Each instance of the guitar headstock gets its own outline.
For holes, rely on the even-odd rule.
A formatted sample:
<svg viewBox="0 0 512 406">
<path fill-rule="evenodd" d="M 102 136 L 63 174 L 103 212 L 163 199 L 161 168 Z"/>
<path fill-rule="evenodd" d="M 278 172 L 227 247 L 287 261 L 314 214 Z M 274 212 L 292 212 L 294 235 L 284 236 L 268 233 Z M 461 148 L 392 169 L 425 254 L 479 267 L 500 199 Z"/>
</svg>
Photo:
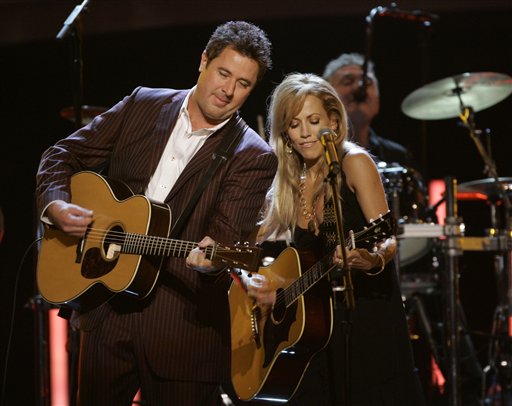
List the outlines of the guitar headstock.
<svg viewBox="0 0 512 406">
<path fill-rule="evenodd" d="M 358 232 L 354 233 L 353 240 L 352 242 L 350 238 L 347 241 L 351 247 L 355 241 L 355 248 L 362 248 L 371 249 L 379 242 L 395 234 L 395 227 L 396 229 L 395 221 L 390 210 L 385 214 L 367 224 L 364 229 Z"/>
<path fill-rule="evenodd" d="M 214 264 L 218 266 L 225 266 L 244 269 L 250 272 L 257 272 L 259 268 L 262 254 L 262 249 L 259 247 L 250 246 L 246 243 L 239 243 L 230 246 L 218 244 L 215 248 L 211 259 Z"/>
</svg>

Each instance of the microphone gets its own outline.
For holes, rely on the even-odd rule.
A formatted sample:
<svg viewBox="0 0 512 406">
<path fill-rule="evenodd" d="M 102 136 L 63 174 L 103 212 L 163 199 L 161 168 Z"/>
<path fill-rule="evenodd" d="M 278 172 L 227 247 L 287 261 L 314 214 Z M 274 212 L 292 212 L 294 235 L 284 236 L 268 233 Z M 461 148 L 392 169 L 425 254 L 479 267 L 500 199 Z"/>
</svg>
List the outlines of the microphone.
<svg viewBox="0 0 512 406">
<path fill-rule="evenodd" d="M 364 73 L 359 86 L 353 93 L 353 99 L 358 103 L 362 103 L 366 101 L 367 97 L 367 75 L 365 74 Z"/>
<path fill-rule="evenodd" d="M 425 25 L 425 26 L 429 26 L 440 18 L 439 15 L 425 11 L 419 10 L 415 10 L 409 11 L 403 10 L 393 7 L 389 8 L 385 7 L 378 7 L 375 15 L 381 17 L 387 17 L 405 20 L 415 22 L 419 22 Z"/>
<path fill-rule="evenodd" d="M 356 103 L 361 103 L 365 102 L 367 98 L 368 76 L 368 66 L 370 62 L 370 58 L 372 45 L 373 35 L 373 20 L 375 16 L 379 11 L 382 7 L 378 6 L 371 10 L 369 14 L 366 18 L 365 47 L 366 49 L 364 57 L 364 61 L 362 65 L 362 75 L 361 80 L 358 87 L 354 93 L 353 91 L 353 98 Z"/>
<path fill-rule="evenodd" d="M 324 147 L 326 161 L 329 167 L 329 176 L 337 175 L 340 171 L 340 164 L 334 140 L 334 131 L 329 128 L 324 128 L 319 131 L 318 138 L 321 142 Z"/>
<path fill-rule="evenodd" d="M 75 22 L 79 17 L 82 11 L 87 11 L 87 7 L 89 0 L 85 0 L 79 5 L 77 5 L 69 15 L 63 24 L 63 26 L 57 35 L 56 38 L 60 40 L 67 36 L 73 26 Z"/>
</svg>

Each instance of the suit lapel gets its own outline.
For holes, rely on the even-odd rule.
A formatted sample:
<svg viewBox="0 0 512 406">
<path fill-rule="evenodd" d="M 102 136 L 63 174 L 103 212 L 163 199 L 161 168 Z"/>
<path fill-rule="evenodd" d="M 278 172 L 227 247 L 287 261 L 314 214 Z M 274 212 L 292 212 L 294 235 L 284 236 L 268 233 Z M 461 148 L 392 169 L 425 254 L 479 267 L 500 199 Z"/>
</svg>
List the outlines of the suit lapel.
<svg viewBox="0 0 512 406">
<path fill-rule="evenodd" d="M 158 153 L 151 156 L 146 167 L 146 185 L 155 171 L 161 158 L 167 143 L 177 120 L 179 112 L 187 93 L 186 91 L 181 91 L 172 96 L 170 101 L 162 107 L 158 118 L 155 124 L 154 133 L 154 140 L 155 146 L 151 149 L 154 151 L 158 151 Z"/>
</svg>

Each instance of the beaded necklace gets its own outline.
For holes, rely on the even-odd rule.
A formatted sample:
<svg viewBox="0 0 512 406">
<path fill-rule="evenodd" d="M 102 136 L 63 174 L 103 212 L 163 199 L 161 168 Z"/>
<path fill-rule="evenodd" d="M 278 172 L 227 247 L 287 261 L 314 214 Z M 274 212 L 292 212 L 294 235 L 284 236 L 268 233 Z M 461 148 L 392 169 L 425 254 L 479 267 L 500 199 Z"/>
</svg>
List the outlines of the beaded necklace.
<svg viewBox="0 0 512 406">
<path fill-rule="evenodd" d="M 310 210 L 309 210 L 304 194 L 305 194 L 307 174 L 307 168 L 304 162 L 303 170 L 300 177 L 299 189 L 300 197 L 300 202 L 302 210 L 302 214 L 308 223 L 308 231 L 316 233 L 318 226 L 316 214 L 316 205 L 319 199 L 319 195 L 316 196 L 313 202 Z M 318 172 L 313 182 L 314 184 L 319 177 L 320 172 Z"/>
</svg>

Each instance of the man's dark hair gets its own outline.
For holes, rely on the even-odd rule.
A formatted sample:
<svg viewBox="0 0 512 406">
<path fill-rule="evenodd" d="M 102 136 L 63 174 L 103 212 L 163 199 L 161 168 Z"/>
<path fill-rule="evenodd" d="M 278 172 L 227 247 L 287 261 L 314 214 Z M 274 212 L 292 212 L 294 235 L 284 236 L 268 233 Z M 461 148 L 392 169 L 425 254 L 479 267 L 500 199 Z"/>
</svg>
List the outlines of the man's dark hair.
<svg viewBox="0 0 512 406">
<path fill-rule="evenodd" d="M 254 24 L 243 21 L 230 21 L 217 27 L 211 36 L 205 50 L 209 62 L 220 55 L 225 48 L 230 47 L 241 54 L 256 61 L 259 65 L 258 82 L 262 79 L 267 70 L 271 69 L 272 64 L 271 57 L 271 44 L 265 32 Z"/>
</svg>

